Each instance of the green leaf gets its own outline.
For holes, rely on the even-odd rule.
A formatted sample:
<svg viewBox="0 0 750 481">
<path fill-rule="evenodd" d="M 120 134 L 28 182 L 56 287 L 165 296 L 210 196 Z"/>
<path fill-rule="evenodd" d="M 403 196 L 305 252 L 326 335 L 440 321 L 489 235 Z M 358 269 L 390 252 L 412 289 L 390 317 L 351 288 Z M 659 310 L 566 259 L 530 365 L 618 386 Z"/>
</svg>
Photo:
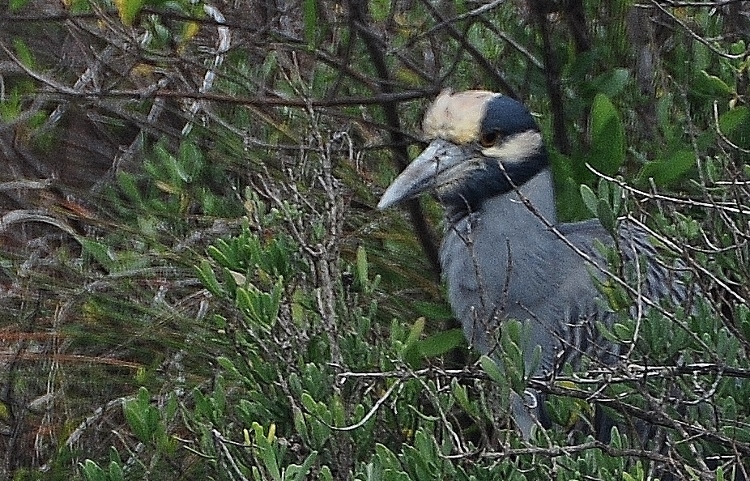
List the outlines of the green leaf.
<svg viewBox="0 0 750 481">
<path fill-rule="evenodd" d="M 572 177 L 568 177 L 558 182 L 556 193 L 558 214 L 561 221 L 570 222 L 591 218 L 592 214 L 581 198 L 581 185 L 587 185 L 576 180 Z"/>
<path fill-rule="evenodd" d="M 241 378 L 243 378 L 242 374 L 239 371 L 232 360 L 224 356 L 220 356 L 216 358 L 217 363 L 226 371 L 235 375 Z"/>
<path fill-rule="evenodd" d="M 305 459 L 302 465 L 291 464 L 286 469 L 283 477 L 284 481 L 302 481 L 307 478 L 307 476 L 310 472 L 317 458 L 317 451 L 312 451 Z"/>
<path fill-rule="evenodd" d="M 103 469 L 95 462 L 87 458 L 81 465 L 82 470 L 86 479 L 89 481 L 106 481 L 107 479 L 106 475 Z"/>
<path fill-rule="evenodd" d="M 425 339 L 418 340 L 415 344 L 419 350 L 420 354 L 425 358 L 436 357 L 444 354 L 461 345 L 465 342 L 465 338 L 461 329 L 457 328 L 441 332 Z"/>
<path fill-rule="evenodd" d="M 469 399 L 467 387 L 459 383 L 457 379 L 453 378 L 451 381 L 451 392 L 454 398 L 458 404 L 463 410 L 472 415 L 476 415 L 477 408 L 473 405 Z"/>
<path fill-rule="evenodd" d="M 114 0 L 114 3 L 122 23 L 127 26 L 131 26 L 145 4 L 145 0 Z"/>
<path fill-rule="evenodd" d="M 10 0 L 8 5 L 11 13 L 16 13 L 26 5 L 29 3 L 29 0 Z"/>
<path fill-rule="evenodd" d="M 36 62 L 33 54 L 31 50 L 26 43 L 19 39 L 14 39 L 13 43 L 16 55 L 18 59 L 21 63 L 27 67 L 32 69 L 36 69 Z"/>
<path fill-rule="evenodd" d="M 142 208 L 143 203 L 143 199 L 140 188 L 138 186 L 134 175 L 127 172 L 121 171 L 117 173 L 118 185 L 123 194 L 133 203 L 135 207 Z"/>
<path fill-rule="evenodd" d="M 632 325 L 627 325 L 620 323 L 616 323 L 612 326 L 612 330 L 619 340 L 621 342 L 628 342 L 633 340 L 634 331 Z"/>
<path fill-rule="evenodd" d="M 402 471 L 401 464 L 395 454 L 383 444 L 377 443 L 375 447 L 376 456 L 380 462 L 381 467 L 385 470 L 390 469 L 396 471 Z"/>
<path fill-rule="evenodd" d="M 613 237 L 616 233 L 616 218 L 611 208 L 607 202 L 603 199 L 599 199 L 597 205 L 596 215 L 602 225 Z"/>
<path fill-rule="evenodd" d="M 683 178 L 694 166 L 696 162 L 696 158 L 694 152 L 687 150 L 679 150 L 666 159 L 649 162 L 642 167 L 635 180 L 636 184 L 640 186 L 648 186 L 651 179 L 657 186 L 664 187 L 668 187 L 673 185 Z"/>
<path fill-rule="evenodd" d="M 580 186 L 588 181 L 592 181 L 594 176 L 585 166 L 585 159 L 578 158 L 574 160 L 569 157 L 557 152 L 551 147 L 549 154 L 555 182 L 558 216 L 561 221 L 568 222 L 590 218 L 592 214 L 587 208 L 581 199 Z"/>
<path fill-rule="evenodd" d="M 506 377 L 496 362 L 491 358 L 483 354 L 480 358 L 480 364 L 483 370 L 489 377 L 492 380 L 498 384 L 502 384 L 506 381 Z"/>
<path fill-rule="evenodd" d="M 743 427 L 737 426 L 723 426 L 720 430 L 722 434 L 723 434 L 731 439 L 744 443 L 750 442 L 750 428 Z"/>
<path fill-rule="evenodd" d="M 746 149 L 750 148 L 750 109 L 746 106 L 740 106 L 726 112 L 719 117 L 719 125 L 723 133 L 735 144 L 742 148 Z"/>
<path fill-rule="evenodd" d="M 522 322 L 515 319 L 511 319 L 504 324 L 503 335 L 510 339 L 517 344 L 521 341 L 523 331 L 523 327 Z"/>
<path fill-rule="evenodd" d="M 176 157 L 169 156 L 166 165 L 170 171 L 173 182 L 190 183 L 200 177 L 204 164 L 203 152 L 192 142 L 185 141 L 180 144 L 178 152 Z"/>
<path fill-rule="evenodd" d="M 509 319 L 504 323 L 501 335 L 501 350 L 504 366 L 507 371 L 513 370 L 513 374 L 525 372 L 525 361 L 521 347 L 520 347 L 524 341 L 524 331 L 525 327 L 524 323 L 515 319 Z"/>
<path fill-rule="evenodd" d="M 596 195 L 593 191 L 589 186 L 585 184 L 581 184 L 580 189 L 580 193 L 584 203 L 586 207 L 592 214 L 596 215 L 598 207 L 599 200 Z"/>
<path fill-rule="evenodd" d="M 419 342 L 421 336 L 424 330 L 425 324 L 425 317 L 420 317 L 415 321 L 410 330 L 407 338 L 404 344 L 404 348 L 402 352 L 402 358 L 411 368 L 418 368 L 423 357 L 420 349 Z"/>
<path fill-rule="evenodd" d="M 410 330 L 407 338 L 405 342 L 407 346 L 416 342 L 421 336 L 424 330 L 425 324 L 426 321 L 424 317 L 420 317 L 415 321 Z"/>
<path fill-rule="evenodd" d="M 141 387 L 136 398 L 128 400 L 123 403 L 123 412 L 126 420 L 134 435 L 143 443 L 150 443 L 158 429 L 159 425 L 159 414 L 155 407 L 150 405 L 150 396 L 148 391 L 145 387 Z"/>
<path fill-rule="evenodd" d="M 249 282 L 247 286 L 237 286 L 235 293 L 237 307 L 251 320 L 260 326 L 265 328 L 273 326 L 276 322 L 281 304 L 281 299 L 283 292 L 283 279 L 279 278 L 270 293 L 264 292 Z"/>
<path fill-rule="evenodd" d="M 617 427 L 618 426 L 612 426 L 610 434 L 610 443 L 614 449 L 620 449 L 624 446 L 623 444 L 623 440 Z"/>
<path fill-rule="evenodd" d="M 195 267 L 198 278 L 205 288 L 213 295 L 219 298 L 222 298 L 224 293 L 218 281 L 211 265 L 206 259 L 202 259 L 200 265 Z"/>
<path fill-rule="evenodd" d="M 302 439 L 306 444 L 310 444 L 310 434 L 305 421 L 305 417 L 303 411 L 296 406 L 293 406 L 293 418 L 295 429 Z"/>
<path fill-rule="evenodd" d="M 425 359 L 441 356 L 462 345 L 465 341 L 462 329 L 451 329 L 431 336 L 426 339 L 418 339 L 407 344 L 402 355 L 405 362 L 413 368 L 417 368 L 421 365 L 421 361 Z"/>
<path fill-rule="evenodd" d="M 374 21 L 377 22 L 385 22 L 389 15 L 391 10 L 392 4 L 389 0 L 371 0 L 370 3 L 371 14 Z"/>
<path fill-rule="evenodd" d="M 446 321 L 454 318 L 453 312 L 448 304 L 444 302 L 424 301 L 415 301 L 412 306 L 418 315 L 430 319 L 431 322 L 438 321 Z"/>
<path fill-rule="evenodd" d="M 740 39 L 730 45 L 730 53 L 733 55 L 738 55 L 742 54 L 746 52 L 746 46 L 745 41 Z"/>
<path fill-rule="evenodd" d="M 611 98 L 621 93 L 628 83 L 630 76 L 628 69 L 622 68 L 616 68 L 608 72 L 602 74 L 592 81 L 591 85 L 596 92 Z"/>
<path fill-rule="evenodd" d="M 318 479 L 322 481 L 333 481 L 333 477 L 332 473 L 330 469 L 327 465 L 323 465 L 325 466 L 322 466 L 319 473 L 318 474 Z"/>
<path fill-rule="evenodd" d="M 623 188 L 616 184 L 602 178 L 600 179 L 597 192 L 600 199 L 604 199 L 611 203 L 612 209 L 616 217 L 619 213 L 622 205 L 623 197 Z"/>
<path fill-rule="evenodd" d="M 317 412 L 317 403 L 312 396 L 308 392 L 304 392 L 300 399 L 303 406 L 309 413 L 313 413 Z"/>
<path fill-rule="evenodd" d="M 251 426 L 254 433 L 254 439 L 256 448 L 263 465 L 274 481 L 282 481 L 281 470 L 280 472 L 276 451 L 273 444 L 274 435 L 273 431 L 276 429 L 272 426 L 270 427 L 267 435 L 263 426 L 254 421 Z"/>
<path fill-rule="evenodd" d="M 591 149 L 587 157 L 588 163 L 597 171 L 607 175 L 612 175 L 616 174 L 625 161 L 625 129 L 621 119 L 615 107 L 607 96 L 602 94 L 597 94 L 592 104 L 590 121 L 591 133 Z"/>
<path fill-rule="evenodd" d="M 303 0 L 302 4 L 303 12 L 303 22 L 304 36 L 307 43 L 311 46 L 317 43 L 319 28 L 319 23 L 318 0 Z"/>
<path fill-rule="evenodd" d="M 690 93 L 692 94 L 696 94 L 713 99 L 722 97 L 727 98 L 733 94 L 734 90 L 721 79 L 718 77 L 710 74 L 704 70 L 702 70 L 692 78 Z"/>
<path fill-rule="evenodd" d="M 738 304 L 736 317 L 740 320 L 741 329 L 745 339 L 750 339 L 750 308 L 745 304 Z"/>
<path fill-rule="evenodd" d="M 0 120 L 9 121 L 16 119 L 20 115 L 22 106 L 22 97 L 18 88 L 13 88 L 9 94 L 6 94 L 5 98 L 0 98 Z"/>
<path fill-rule="evenodd" d="M 114 254 L 110 251 L 110 247 L 107 245 L 84 237 L 81 242 L 84 252 L 90 255 L 104 268 L 109 272 L 113 270 L 117 267 L 117 263 Z"/>
<path fill-rule="evenodd" d="M 207 249 L 207 254 L 215 260 L 222 266 L 231 269 L 235 264 L 234 260 L 231 256 L 231 250 L 228 245 L 224 241 L 220 239 L 217 243 L 218 247 L 214 246 L 209 246 Z"/>
<path fill-rule="evenodd" d="M 109 465 L 109 481 L 124 481 L 124 473 L 122 468 L 120 464 L 112 460 Z"/>
<path fill-rule="evenodd" d="M 535 345 L 530 358 L 525 361 L 525 368 L 527 372 L 533 373 L 537 371 L 541 365 L 542 359 L 542 347 L 539 345 Z"/>
</svg>

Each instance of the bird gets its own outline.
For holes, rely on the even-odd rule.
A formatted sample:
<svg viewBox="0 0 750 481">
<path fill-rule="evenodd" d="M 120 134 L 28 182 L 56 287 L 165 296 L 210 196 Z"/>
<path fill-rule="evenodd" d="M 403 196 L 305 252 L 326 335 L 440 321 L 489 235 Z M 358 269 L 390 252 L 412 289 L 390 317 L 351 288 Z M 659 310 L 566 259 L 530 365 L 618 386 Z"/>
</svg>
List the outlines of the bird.
<svg viewBox="0 0 750 481">
<path fill-rule="evenodd" d="M 604 338 L 596 327 L 598 321 L 610 326 L 616 317 L 596 286 L 606 281 L 607 258 L 599 246 L 620 246 L 626 259 L 652 258 L 655 254 L 647 233 L 634 224 L 622 222 L 614 234 L 595 219 L 563 224 L 558 222 L 550 160 L 540 128 L 526 106 L 509 96 L 485 90 L 442 91 L 425 113 L 422 130 L 427 147 L 388 186 L 376 206 L 382 210 L 431 191 L 445 210 L 445 231 L 438 255 L 450 305 L 470 345 L 483 354 L 497 358 L 499 332 L 508 320 L 521 321 L 523 334 L 520 348 L 529 377 L 559 372 L 565 364 L 579 365 L 584 357 L 607 366 L 620 360 L 621 346 Z M 537 427 L 550 425 L 542 394 L 528 388 L 521 393 L 512 393 L 510 401 L 511 417 L 525 440 L 531 438 Z M 686 293 L 669 269 L 655 262 L 647 262 L 643 292 L 651 299 L 667 296 L 680 300 Z M 597 437 L 608 439 L 610 423 L 601 422 Z"/>
</svg>

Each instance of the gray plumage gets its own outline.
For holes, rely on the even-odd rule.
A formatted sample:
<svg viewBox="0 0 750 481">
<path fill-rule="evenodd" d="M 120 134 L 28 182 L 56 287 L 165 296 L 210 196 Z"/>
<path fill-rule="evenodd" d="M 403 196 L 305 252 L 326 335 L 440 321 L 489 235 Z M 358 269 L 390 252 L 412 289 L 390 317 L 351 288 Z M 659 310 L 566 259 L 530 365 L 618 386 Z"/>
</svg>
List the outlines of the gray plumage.
<svg viewBox="0 0 750 481">
<path fill-rule="evenodd" d="M 506 318 L 523 321 L 527 335 L 521 347 L 530 370 L 534 350 L 541 347 L 541 361 L 533 375 L 554 372 L 566 362 L 577 364 L 583 356 L 590 356 L 597 362 L 612 364 L 618 360 L 619 346 L 605 341 L 597 332 L 595 321 L 610 323 L 614 317 L 600 297 L 591 275 L 605 279 L 606 260 L 595 247 L 595 239 L 606 245 L 614 245 L 613 237 L 596 220 L 558 225 L 552 181 L 546 152 L 537 125 L 525 107 L 510 98 L 484 91 L 442 92 L 426 115 L 422 130 L 431 144 L 390 186 L 379 203 L 379 208 L 385 208 L 428 190 L 434 191 L 447 211 L 447 226 L 440 252 L 440 258 L 450 303 L 470 344 L 483 353 L 492 355 L 497 347 L 498 328 Z M 514 420 L 527 440 L 544 413 L 536 393 L 527 390 L 525 398 L 515 394 L 511 402 Z M 619 244 L 626 259 L 651 258 L 654 253 L 645 233 L 630 224 L 622 224 L 619 230 Z M 674 294 L 676 288 L 667 281 L 668 274 L 656 265 L 648 264 L 642 288 L 651 299 Z M 585 254 L 595 265 L 588 263 L 581 254 Z"/>
</svg>

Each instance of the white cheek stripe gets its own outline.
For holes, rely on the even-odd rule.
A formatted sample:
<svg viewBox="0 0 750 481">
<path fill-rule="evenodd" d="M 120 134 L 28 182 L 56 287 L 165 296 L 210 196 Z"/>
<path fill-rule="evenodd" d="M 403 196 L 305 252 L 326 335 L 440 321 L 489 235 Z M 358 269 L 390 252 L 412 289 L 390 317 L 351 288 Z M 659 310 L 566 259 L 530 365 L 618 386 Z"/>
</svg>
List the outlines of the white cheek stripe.
<svg viewBox="0 0 750 481">
<path fill-rule="evenodd" d="M 531 157 L 539 152 L 543 145 L 543 140 L 540 132 L 531 130 L 514 135 L 508 138 L 498 145 L 493 146 L 482 150 L 482 153 L 486 156 L 500 159 L 509 163 L 520 163 Z"/>
</svg>

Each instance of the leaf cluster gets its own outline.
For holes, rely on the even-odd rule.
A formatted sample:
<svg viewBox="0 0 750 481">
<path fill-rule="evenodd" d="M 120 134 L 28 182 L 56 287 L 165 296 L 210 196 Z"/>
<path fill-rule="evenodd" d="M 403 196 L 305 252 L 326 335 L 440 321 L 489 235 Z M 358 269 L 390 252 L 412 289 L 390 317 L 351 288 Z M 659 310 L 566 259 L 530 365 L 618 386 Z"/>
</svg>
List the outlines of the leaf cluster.
<svg viewBox="0 0 750 481">
<path fill-rule="evenodd" d="M 750 251 L 748 237 L 750 137 L 746 5 L 732 1 L 713 8 L 656 1 L 643 5 L 622 1 L 449 3 L 309 0 L 239 4 L 142 0 L 47 2 L 12 0 L 0 18 L 0 206 L 3 362 L 6 366 L 0 400 L 1 479 L 35 479 L 420 480 L 629 479 L 740 479 L 749 458 Z M 653 299 L 638 311 L 645 263 L 624 263 L 619 251 L 601 248 L 616 275 L 601 283 L 602 301 L 618 318 L 612 326 L 598 326 L 603 336 L 622 345 L 628 361 L 615 370 L 586 359 L 581 367 L 565 366 L 553 380 L 530 377 L 537 360 L 522 356 L 523 325 L 511 321 L 501 334 L 500 360 L 476 356 L 466 345 L 441 292 L 436 264 L 440 208 L 429 198 L 401 213 L 374 210 L 379 192 L 420 148 L 419 119 L 430 98 L 443 88 L 489 88 L 524 100 L 537 116 L 552 156 L 560 217 L 565 221 L 595 217 L 613 234 L 624 216 L 649 229 L 661 262 L 687 277 L 690 295 L 676 303 Z M 531 387 L 545 394 L 551 425 L 524 441 L 510 421 L 510 397 Z M 613 420 L 609 444 L 591 436 L 600 412 Z"/>
</svg>

